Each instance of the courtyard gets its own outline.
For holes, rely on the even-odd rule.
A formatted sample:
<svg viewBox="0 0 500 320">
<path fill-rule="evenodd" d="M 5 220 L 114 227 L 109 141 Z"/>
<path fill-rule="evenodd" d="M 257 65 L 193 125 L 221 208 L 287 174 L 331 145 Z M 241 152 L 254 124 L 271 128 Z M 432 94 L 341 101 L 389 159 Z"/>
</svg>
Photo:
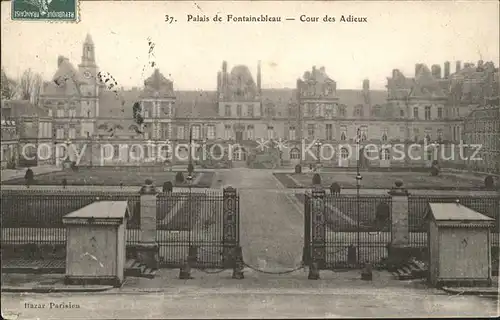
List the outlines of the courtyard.
<svg viewBox="0 0 500 320">
<path fill-rule="evenodd" d="M 174 171 L 165 171 L 161 167 L 79 167 L 77 171 L 68 169 L 60 171 L 52 172 L 36 175 L 34 184 L 39 185 L 61 185 L 63 180 L 66 179 L 68 185 L 87 186 L 142 186 L 146 179 L 152 179 L 156 186 L 162 186 L 164 182 L 171 181 L 174 187 L 186 187 L 189 185 L 185 178 L 187 177 L 187 170 L 183 172 L 184 182 L 177 182 L 175 178 L 178 172 Z M 212 184 L 214 172 L 194 171 L 191 186 L 195 188 L 209 188 Z M 10 185 L 23 185 L 26 183 L 24 177 L 10 180 L 4 181 L 1 184 Z"/>
<path fill-rule="evenodd" d="M 404 187 L 408 189 L 448 190 L 480 190 L 484 188 L 484 183 L 481 179 L 475 178 L 476 179 L 458 176 L 451 174 L 441 174 L 438 176 L 432 176 L 427 172 L 369 172 L 365 171 L 360 173 L 362 177 L 361 186 L 362 189 L 391 189 L 397 180 L 403 181 Z M 319 172 L 322 186 L 328 188 L 332 183 L 336 182 L 344 189 L 356 189 L 356 172 L 350 171 L 348 172 Z M 305 173 L 274 173 L 274 176 L 287 188 L 308 188 L 312 187 L 313 172 Z"/>
</svg>

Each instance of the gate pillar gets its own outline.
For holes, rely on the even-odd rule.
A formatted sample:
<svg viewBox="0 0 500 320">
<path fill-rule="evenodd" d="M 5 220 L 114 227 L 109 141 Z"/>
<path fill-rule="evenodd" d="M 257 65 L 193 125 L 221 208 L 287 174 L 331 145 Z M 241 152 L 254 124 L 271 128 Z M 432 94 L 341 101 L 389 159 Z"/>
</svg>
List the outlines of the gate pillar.
<svg viewBox="0 0 500 320">
<path fill-rule="evenodd" d="M 310 208 L 312 239 L 311 254 L 312 252 L 312 259 L 311 263 L 315 263 L 319 269 L 325 268 L 326 264 L 326 228 L 325 221 L 326 223 L 325 210 L 325 190 L 320 186 L 315 186 L 312 192 L 310 201 L 311 203 Z"/>
<path fill-rule="evenodd" d="M 140 221 L 141 235 L 140 242 L 137 247 L 137 255 L 140 262 L 148 266 L 148 268 L 157 269 L 159 268 L 158 255 L 159 247 L 156 238 L 156 231 L 157 191 L 152 181 L 148 179 L 140 191 Z"/>
<path fill-rule="evenodd" d="M 237 252 L 237 248 L 239 245 L 238 225 L 239 221 L 238 217 L 239 211 L 239 205 L 237 191 L 236 189 L 229 186 L 223 190 L 223 264 L 224 268 L 233 268 L 236 261 L 235 256 Z"/>
</svg>

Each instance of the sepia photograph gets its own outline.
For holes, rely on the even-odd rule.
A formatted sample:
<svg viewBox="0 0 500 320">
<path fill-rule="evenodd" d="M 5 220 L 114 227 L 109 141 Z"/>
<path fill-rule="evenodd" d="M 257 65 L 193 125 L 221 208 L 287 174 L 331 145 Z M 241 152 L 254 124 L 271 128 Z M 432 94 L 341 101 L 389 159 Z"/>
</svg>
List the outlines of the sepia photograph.
<svg viewBox="0 0 500 320">
<path fill-rule="evenodd" d="M 500 149 L 500 5 L 498 1 L 211 1 L 1 0 L 1 311 L 3 319 L 170 319 L 499 317 Z"/>
</svg>

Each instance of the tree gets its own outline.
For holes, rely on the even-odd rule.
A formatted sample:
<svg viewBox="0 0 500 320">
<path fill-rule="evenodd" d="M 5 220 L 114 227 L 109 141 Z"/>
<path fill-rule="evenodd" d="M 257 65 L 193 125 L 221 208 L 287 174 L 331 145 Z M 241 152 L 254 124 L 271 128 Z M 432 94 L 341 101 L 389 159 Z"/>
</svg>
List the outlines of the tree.
<svg viewBox="0 0 500 320">
<path fill-rule="evenodd" d="M 17 83 L 12 79 L 8 77 L 4 69 L 2 67 L 1 72 L 1 85 L 0 83 L 1 89 L 1 98 L 7 100 L 14 99 L 16 95 L 16 91 Z"/>
<path fill-rule="evenodd" d="M 40 74 L 34 72 L 30 69 L 24 71 L 21 77 L 19 85 L 20 98 L 23 100 L 27 100 L 31 101 L 34 105 L 38 105 L 39 100 L 43 83 L 43 80 Z"/>
</svg>

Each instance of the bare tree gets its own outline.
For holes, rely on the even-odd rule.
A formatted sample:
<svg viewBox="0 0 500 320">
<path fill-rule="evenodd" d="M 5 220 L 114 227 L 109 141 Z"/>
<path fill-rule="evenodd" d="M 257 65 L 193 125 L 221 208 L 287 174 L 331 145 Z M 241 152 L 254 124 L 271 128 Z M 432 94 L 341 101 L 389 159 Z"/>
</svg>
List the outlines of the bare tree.
<svg viewBox="0 0 500 320">
<path fill-rule="evenodd" d="M 42 84 L 43 86 L 43 80 L 40 74 L 34 72 L 30 69 L 24 71 L 21 77 L 19 85 L 19 90 L 21 99 L 30 101 L 37 106 L 39 100 Z"/>
<path fill-rule="evenodd" d="M 16 88 L 17 86 L 16 81 L 8 77 L 4 69 L 2 67 L 1 72 L 1 84 L 0 82 L 1 90 L 1 98 L 7 100 L 14 99 L 16 95 Z"/>
</svg>

